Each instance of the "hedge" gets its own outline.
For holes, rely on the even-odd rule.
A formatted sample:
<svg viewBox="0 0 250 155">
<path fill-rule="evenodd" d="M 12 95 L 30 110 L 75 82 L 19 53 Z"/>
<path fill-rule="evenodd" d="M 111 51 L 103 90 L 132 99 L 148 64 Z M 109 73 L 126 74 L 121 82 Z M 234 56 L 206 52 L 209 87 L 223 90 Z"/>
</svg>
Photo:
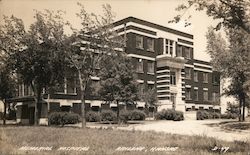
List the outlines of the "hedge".
<svg viewBox="0 0 250 155">
<path fill-rule="evenodd" d="M 108 122 L 112 122 L 117 121 L 117 114 L 111 110 L 105 110 L 101 111 L 100 117 L 101 119 L 101 121 Z"/>
<path fill-rule="evenodd" d="M 161 111 L 156 113 L 155 115 L 155 119 L 158 120 L 170 120 L 179 121 L 184 120 L 184 117 L 183 112 L 179 111 L 177 111 L 170 109 L 165 110 L 165 109 Z"/>
<path fill-rule="evenodd" d="M 51 125 L 59 125 L 64 126 L 66 124 L 75 124 L 81 122 L 81 118 L 79 114 L 72 113 L 66 112 L 52 112 L 49 116 L 48 118 L 50 126 Z"/>
<path fill-rule="evenodd" d="M 100 114 L 98 112 L 90 111 L 86 113 L 86 121 L 89 122 L 99 122 L 100 120 Z"/>
<path fill-rule="evenodd" d="M 197 111 L 197 116 L 196 114 L 197 120 L 212 119 L 217 119 L 221 118 L 226 119 L 234 119 L 238 117 L 238 115 L 233 113 L 227 112 L 229 113 L 223 114 L 221 114 L 217 112 L 209 112 L 204 110 L 201 110 Z"/>
</svg>

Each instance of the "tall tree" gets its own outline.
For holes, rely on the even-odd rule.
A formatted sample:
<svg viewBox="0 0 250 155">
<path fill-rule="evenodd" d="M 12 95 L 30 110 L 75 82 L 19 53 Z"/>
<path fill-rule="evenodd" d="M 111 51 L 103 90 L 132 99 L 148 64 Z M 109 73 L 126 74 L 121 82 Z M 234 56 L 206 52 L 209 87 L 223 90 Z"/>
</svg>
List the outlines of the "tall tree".
<svg viewBox="0 0 250 155">
<path fill-rule="evenodd" d="M 216 28 L 220 29 L 222 25 L 227 28 L 239 28 L 249 34 L 250 32 L 250 1 L 248 0 L 188 0 L 186 4 L 182 4 L 175 10 L 182 11 L 183 11 L 183 13 L 178 15 L 171 21 L 169 22 L 179 22 L 181 18 L 185 15 L 185 12 L 189 9 L 193 8 L 198 11 L 205 10 L 208 16 L 215 18 L 213 19 L 218 19 L 220 20 Z M 190 23 L 187 18 L 186 21 L 186 25 L 190 25 Z M 191 16 L 187 17 L 190 18 Z"/>
<path fill-rule="evenodd" d="M 119 120 L 119 103 L 122 102 L 126 104 L 136 103 L 134 102 L 138 99 L 137 92 L 137 84 L 135 80 L 134 71 L 134 69 L 131 63 L 131 59 L 127 57 L 127 56 L 124 52 L 121 52 L 111 55 L 104 56 L 101 63 L 103 67 L 100 71 L 99 75 L 101 79 L 100 85 L 101 85 L 99 92 L 99 93 L 103 100 L 109 103 L 113 102 L 117 104 L 117 117 Z"/>
<path fill-rule="evenodd" d="M 0 70 L 0 100 L 2 100 L 4 104 L 4 108 L 3 121 L 4 126 L 6 123 L 6 115 L 8 100 L 9 99 L 13 97 L 14 97 L 14 96 L 16 92 L 16 81 L 15 76 L 11 74 L 11 73 L 7 68 Z"/>
<path fill-rule="evenodd" d="M 221 35 L 216 34 L 212 28 L 210 28 L 207 34 L 208 43 L 207 46 L 208 53 L 211 55 L 213 67 L 217 70 L 221 72 L 221 78 L 231 78 L 231 83 L 226 90 L 226 95 L 234 95 L 238 100 L 240 104 L 240 108 L 243 107 L 242 113 L 239 119 L 245 121 L 245 111 L 246 103 L 245 101 L 247 97 L 247 90 L 245 86 L 249 80 L 250 67 L 250 53 L 249 49 L 250 41 L 250 35 L 245 33 L 243 30 L 237 29 L 229 29 L 227 32 L 228 43 L 223 39 Z"/>
<path fill-rule="evenodd" d="M 86 127 L 86 117 L 85 108 L 86 92 L 89 84 L 92 77 L 97 75 L 98 68 L 103 66 L 99 66 L 99 62 L 102 56 L 110 53 L 114 53 L 115 50 L 122 48 L 122 42 L 119 38 L 117 34 L 113 29 L 113 24 L 112 26 L 114 16 L 110 5 L 103 5 L 103 15 L 97 15 L 93 13 L 89 13 L 85 11 L 83 4 L 78 3 L 81 9 L 77 15 L 81 20 L 81 30 L 75 32 L 69 40 L 72 44 L 69 49 L 67 53 L 68 62 L 72 68 L 76 69 L 78 77 L 81 95 L 81 104 L 82 126 L 83 128 Z"/>
<path fill-rule="evenodd" d="M 64 41 L 66 37 L 64 33 L 64 29 L 65 23 L 62 18 L 62 12 L 60 11 L 55 12 L 47 10 L 45 12 L 41 12 L 37 11 L 34 16 L 35 22 L 31 24 L 28 32 L 24 32 L 22 36 L 18 40 L 23 43 L 23 47 L 17 49 L 10 59 L 10 63 L 12 63 L 13 68 L 22 82 L 27 85 L 31 86 L 34 93 L 35 109 L 35 125 L 39 124 L 39 114 L 41 111 L 41 101 L 43 97 L 42 93 L 45 88 L 53 86 L 58 83 L 62 82 L 64 77 L 64 71 L 65 59 L 64 55 L 65 51 Z"/>
<path fill-rule="evenodd" d="M 10 62 L 11 62 L 10 58 L 15 54 L 15 52 L 19 50 L 19 49 L 23 49 L 25 45 L 23 43 L 21 38 L 23 37 L 25 33 L 24 26 L 22 20 L 17 18 L 13 16 L 10 17 L 4 16 L 3 21 L 1 26 L 0 24 L 0 97 L 4 104 L 4 125 L 6 122 L 6 117 L 7 99 L 8 99 L 14 96 L 15 92 L 16 80 L 16 76 L 15 71 L 12 71 L 11 68 Z"/>
</svg>

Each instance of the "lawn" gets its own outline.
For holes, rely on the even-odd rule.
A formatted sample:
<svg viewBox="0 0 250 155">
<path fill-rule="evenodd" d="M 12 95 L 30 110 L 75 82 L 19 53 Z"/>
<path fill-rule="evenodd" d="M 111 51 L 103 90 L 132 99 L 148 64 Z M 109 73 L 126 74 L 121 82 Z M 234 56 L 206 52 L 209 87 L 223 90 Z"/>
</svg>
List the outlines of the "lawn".
<svg viewBox="0 0 250 155">
<path fill-rule="evenodd" d="M 113 129 L 91 129 L 89 128 L 85 129 L 69 127 L 48 127 L 42 126 L 38 127 L 26 126 L 8 126 L 6 127 L 0 126 L 0 154 L 8 155 L 11 154 L 34 154 L 38 155 L 43 154 L 59 155 L 70 154 L 94 154 L 98 155 L 109 154 L 113 155 L 116 154 L 132 154 L 136 155 L 141 154 L 149 155 L 154 154 L 182 154 L 189 155 L 214 154 L 220 152 L 222 148 L 228 149 L 226 154 L 246 154 L 250 153 L 250 142 L 226 142 L 202 136 L 184 136 L 158 133 L 151 131 L 147 132 L 133 131 L 125 131 Z M 48 151 L 40 150 L 32 151 L 32 149 L 49 149 Z M 211 150 L 217 146 L 216 152 Z"/>
</svg>

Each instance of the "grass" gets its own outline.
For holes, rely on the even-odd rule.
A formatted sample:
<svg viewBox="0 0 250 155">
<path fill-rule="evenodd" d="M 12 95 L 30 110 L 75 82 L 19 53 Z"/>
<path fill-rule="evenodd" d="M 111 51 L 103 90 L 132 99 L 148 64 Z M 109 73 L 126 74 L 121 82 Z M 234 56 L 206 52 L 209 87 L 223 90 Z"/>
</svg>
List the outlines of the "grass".
<svg viewBox="0 0 250 155">
<path fill-rule="evenodd" d="M 111 129 L 92 129 L 88 128 L 86 129 L 67 127 L 59 128 L 61 127 L 48 127 L 44 126 L 37 127 L 21 126 L 17 127 L 13 126 L 8 126 L 6 127 L 0 127 L 0 154 L 8 155 L 11 154 L 37 154 L 35 155 L 46 154 L 60 155 L 69 154 L 94 154 L 98 155 L 109 154 L 113 155 L 118 154 L 126 155 L 131 154 L 137 155 L 138 154 L 148 155 L 155 154 L 179 154 L 191 155 L 210 154 L 218 154 L 219 151 L 211 151 L 214 146 L 223 147 L 229 147 L 227 154 L 237 155 L 250 153 L 250 142 L 227 142 L 203 136 L 184 136 L 161 133 L 157 133 L 152 131 L 145 132 L 137 131 L 126 131 Z M 18 149 L 23 146 L 42 147 L 53 147 L 51 151 L 25 151 Z M 90 147 L 88 151 L 57 151 L 61 147 Z M 115 150 L 120 147 L 144 147 L 144 151 L 117 151 Z M 149 150 L 154 147 L 158 148 L 169 147 L 178 147 L 177 151 L 173 152 L 165 151 L 151 151 Z"/>
</svg>

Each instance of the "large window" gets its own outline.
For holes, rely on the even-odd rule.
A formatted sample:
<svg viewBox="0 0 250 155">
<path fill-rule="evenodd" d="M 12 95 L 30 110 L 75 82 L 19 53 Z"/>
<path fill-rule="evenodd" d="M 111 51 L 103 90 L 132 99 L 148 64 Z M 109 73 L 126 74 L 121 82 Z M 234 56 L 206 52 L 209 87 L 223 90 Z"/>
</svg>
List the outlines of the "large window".
<svg viewBox="0 0 250 155">
<path fill-rule="evenodd" d="M 192 89 L 188 88 L 186 90 L 186 100 L 191 100 L 191 90 Z"/>
<path fill-rule="evenodd" d="M 148 68 L 148 73 L 153 74 L 154 72 L 154 62 L 147 61 L 149 62 L 147 62 Z"/>
<path fill-rule="evenodd" d="M 194 100 L 197 101 L 198 101 L 198 90 L 196 88 L 194 91 Z"/>
<path fill-rule="evenodd" d="M 183 46 L 179 45 L 177 47 L 177 54 L 176 52 L 177 57 L 182 57 L 182 47 Z"/>
<path fill-rule="evenodd" d="M 203 81 L 204 83 L 208 83 L 208 73 L 203 73 Z"/>
<path fill-rule="evenodd" d="M 196 71 L 194 71 L 194 81 L 197 82 L 198 82 L 198 72 Z"/>
<path fill-rule="evenodd" d="M 203 92 L 203 99 L 204 101 L 208 101 L 208 92 L 209 91 L 205 90 Z"/>
<path fill-rule="evenodd" d="M 191 68 L 187 68 L 185 69 L 186 79 L 191 79 Z"/>
<path fill-rule="evenodd" d="M 216 85 L 220 83 L 220 79 L 219 75 L 213 74 L 213 84 L 217 84 Z"/>
<path fill-rule="evenodd" d="M 147 50 L 150 51 L 154 51 L 154 40 L 150 38 L 148 38 L 147 41 Z"/>
<path fill-rule="evenodd" d="M 165 40 L 165 52 L 166 54 L 170 54 L 172 57 L 173 53 L 173 49 L 174 41 L 166 39 Z"/>
<path fill-rule="evenodd" d="M 142 73 L 143 73 L 143 60 L 141 59 L 137 59 L 136 71 Z"/>
<path fill-rule="evenodd" d="M 186 58 L 190 59 L 191 57 L 191 48 L 187 47 L 185 52 L 186 54 Z"/>
<path fill-rule="evenodd" d="M 176 73 L 173 71 L 171 71 L 170 74 L 170 84 L 172 85 L 176 85 Z"/>
<path fill-rule="evenodd" d="M 136 48 L 144 49 L 143 48 L 143 37 L 141 36 L 136 36 Z"/>
<path fill-rule="evenodd" d="M 218 102 L 219 100 L 219 93 L 215 92 L 213 93 L 212 94 L 212 101 L 214 102 Z"/>
</svg>

